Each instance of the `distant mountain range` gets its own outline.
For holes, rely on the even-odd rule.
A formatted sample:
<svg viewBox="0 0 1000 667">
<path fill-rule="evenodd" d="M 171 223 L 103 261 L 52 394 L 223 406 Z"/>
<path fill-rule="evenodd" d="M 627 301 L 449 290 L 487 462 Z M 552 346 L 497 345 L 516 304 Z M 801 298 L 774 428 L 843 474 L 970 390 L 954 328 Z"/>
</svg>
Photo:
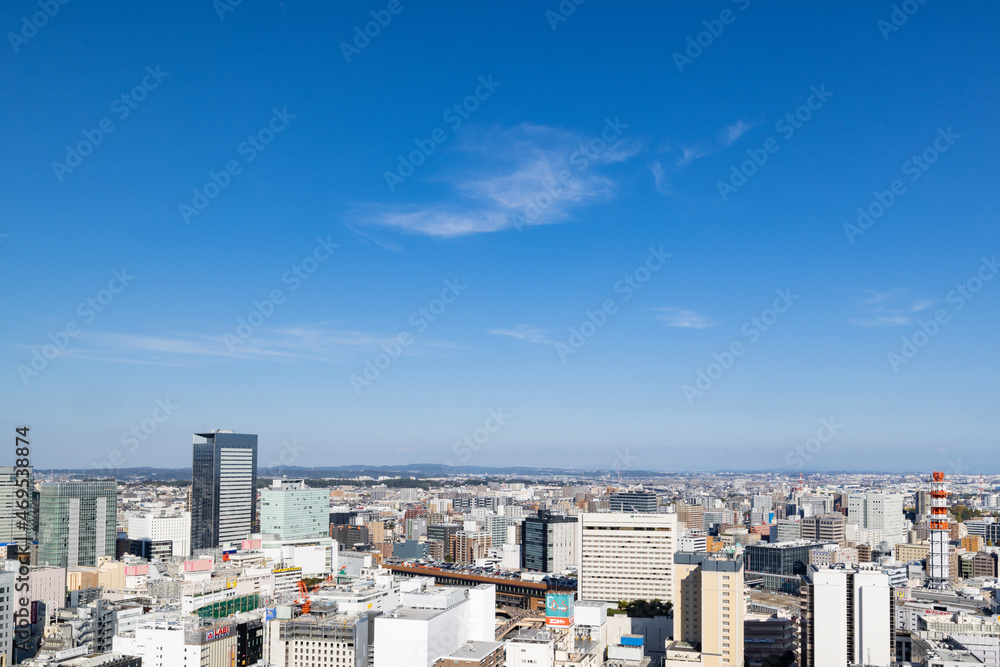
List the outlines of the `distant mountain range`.
<svg viewBox="0 0 1000 667">
<path fill-rule="evenodd" d="M 361 465 L 312 467 L 286 466 L 271 468 L 258 467 L 258 477 L 263 478 L 275 476 L 316 479 L 344 479 L 365 476 L 374 478 L 399 476 L 419 479 L 457 475 L 520 477 L 535 479 L 550 477 L 582 477 L 590 479 L 604 479 L 617 478 L 619 472 L 604 470 L 575 470 L 556 468 L 462 466 L 447 466 L 440 464 L 408 464 L 396 466 L 373 466 Z M 170 468 L 132 467 L 111 470 L 107 469 L 38 469 L 38 473 L 93 476 L 113 476 L 117 478 L 145 478 L 153 480 L 191 480 L 191 468 Z M 621 470 L 621 477 L 630 479 L 674 476 L 687 473 L 668 473 L 660 471 L 636 470 Z"/>
</svg>

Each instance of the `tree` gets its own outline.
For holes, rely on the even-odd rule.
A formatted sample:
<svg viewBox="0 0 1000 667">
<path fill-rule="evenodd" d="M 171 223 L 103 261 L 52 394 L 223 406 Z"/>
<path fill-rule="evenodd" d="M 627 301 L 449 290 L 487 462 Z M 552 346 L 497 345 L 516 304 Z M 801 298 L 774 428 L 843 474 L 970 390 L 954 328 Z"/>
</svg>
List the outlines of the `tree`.
<svg viewBox="0 0 1000 667">
<path fill-rule="evenodd" d="M 652 618 L 656 616 L 671 616 L 672 604 L 670 601 L 664 602 L 656 598 L 650 600 L 642 600 L 620 601 L 618 605 L 619 610 L 623 611 L 631 618 Z"/>
</svg>

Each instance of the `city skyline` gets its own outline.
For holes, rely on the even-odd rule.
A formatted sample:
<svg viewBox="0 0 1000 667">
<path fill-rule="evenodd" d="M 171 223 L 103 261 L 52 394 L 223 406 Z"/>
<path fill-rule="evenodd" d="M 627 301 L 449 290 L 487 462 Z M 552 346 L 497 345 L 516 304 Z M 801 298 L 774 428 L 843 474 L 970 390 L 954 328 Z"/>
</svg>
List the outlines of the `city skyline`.
<svg viewBox="0 0 1000 667">
<path fill-rule="evenodd" d="M 15 3 L 0 11 L 9 46 L 4 52 L 7 133 L 1 175 L 10 196 L 0 231 L 0 276 L 10 286 L 0 363 L 5 370 L 2 422 L 32 425 L 34 464 L 43 467 L 170 467 L 190 433 L 218 427 L 260 434 L 260 466 L 435 463 L 675 470 L 946 469 L 994 473 L 998 352 L 987 342 L 997 327 L 996 118 L 998 95 L 992 32 L 997 7 L 965 12 L 926 2 L 897 17 L 891 3 L 774 9 L 741 0 L 712 7 L 602 6 L 479 7 L 467 16 L 442 16 L 413 4 L 361 7 L 186 3 L 171 8 L 132 6 L 105 17 L 70 4 L 27 37 L 21 23 L 38 5 Z"/>
</svg>

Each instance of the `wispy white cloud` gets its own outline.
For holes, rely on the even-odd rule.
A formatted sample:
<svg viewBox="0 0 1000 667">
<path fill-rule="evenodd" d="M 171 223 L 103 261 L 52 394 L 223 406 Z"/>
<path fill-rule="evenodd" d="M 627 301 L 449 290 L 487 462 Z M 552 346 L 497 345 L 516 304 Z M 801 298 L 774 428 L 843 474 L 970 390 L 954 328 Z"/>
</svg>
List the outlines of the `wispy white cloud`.
<svg viewBox="0 0 1000 667">
<path fill-rule="evenodd" d="M 363 232 L 355 227 L 354 225 L 346 224 L 347 229 L 353 232 L 360 237 L 385 249 L 394 252 L 401 252 L 402 250 L 398 245 L 381 240 Z"/>
<path fill-rule="evenodd" d="M 864 327 L 902 326 L 910 326 L 917 322 L 916 314 L 926 310 L 937 302 L 931 299 L 906 300 L 905 295 L 905 290 L 899 288 L 887 291 L 863 290 L 860 298 L 866 315 L 848 318 L 848 322 L 853 325 Z"/>
<path fill-rule="evenodd" d="M 655 307 L 650 309 L 655 312 L 654 318 L 670 327 L 683 328 L 703 329 L 716 325 L 715 321 L 706 315 L 700 314 L 692 310 L 676 307 Z"/>
<path fill-rule="evenodd" d="M 675 154 L 679 151 L 680 155 L 675 159 L 671 158 L 666 167 L 662 161 L 655 161 L 649 165 L 657 191 L 665 195 L 674 196 L 675 192 L 671 186 L 672 177 L 698 159 L 709 156 L 733 144 L 744 134 L 758 124 L 741 118 L 732 124 L 723 128 L 713 140 L 698 142 L 676 148 L 666 144 L 661 145 L 656 152 L 666 154 Z"/>
<path fill-rule="evenodd" d="M 548 337 L 548 333 L 543 329 L 524 324 L 519 324 L 511 328 L 497 328 L 488 330 L 487 333 L 511 337 L 517 339 L 533 343 L 548 344 L 555 343 Z"/>
<path fill-rule="evenodd" d="M 697 159 L 711 155 L 731 145 L 750 129 L 759 124 L 759 122 L 750 122 L 740 118 L 734 123 L 724 128 L 713 141 L 697 143 L 689 146 L 681 147 L 681 156 L 676 163 L 680 167 L 684 167 Z"/>
<path fill-rule="evenodd" d="M 471 131 L 454 147 L 463 162 L 435 180 L 452 191 L 453 195 L 439 201 L 397 206 L 376 205 L 360 217 L 366 223 L 384 226 L 411 233 L 440 237 L 450 237 L 499 231 L 517 227 L 567 222 L 573 212 L 587 205 L 612 199 L 616 190 L 615 181 L 601 168 L 629 159 L 641 150 L 641 144 L 619 138 L 597 150 L 591 142 L 594 138 L 547 126 L 523 124 L 515 127 L 476 133 Z"/>
<path fill-rule="evenodd" d="M 741 119 L 724 129 L 722 142 L 723 146 L 729 146 L 737 140 L 744 134 L 759 123 L 750 123 Z"/>
<path fill-rule="evenodd" d="M 668 179 L 665 175 L 663 166 L 660 161 L 657 161 L 652 164 L 650 168 L 653 175 L 656 189 L 662 194 L 668 195 L 672 194 Z"/>
<path fill-rule="evenodd" d="M 245 340 L 229 345 L 222 334 L 214 336 L 173 332 L 163 335 L 124 334 L 93 331 L 82 334 L 75 346 L 61 352 L 61 356 L 91 361 L 131 364 L 194 367 L 231 360 L 262 360 L 297 364 L 309 362 L 339 362 L 356 360 L 358 353 L 379 350 L 380 344 L 394 337 L 398 332 L 381 335 L 324 326 L 287 328 L 260 328 Z M 422 338 L 406 350 L 406 354 L 425 355 L 438 354 L 445 349 L 458 347 L 446 341 Z"/>
</svg>

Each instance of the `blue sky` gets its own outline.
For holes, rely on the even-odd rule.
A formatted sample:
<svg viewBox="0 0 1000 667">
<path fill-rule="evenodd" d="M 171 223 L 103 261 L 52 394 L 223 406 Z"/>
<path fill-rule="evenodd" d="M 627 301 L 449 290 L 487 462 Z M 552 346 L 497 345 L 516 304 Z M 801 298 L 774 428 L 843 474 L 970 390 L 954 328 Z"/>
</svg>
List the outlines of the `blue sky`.
<svg viewBox="0 0 1000 667">
<path fill-rule="evenodd" d="M 560 4 L 470 3 L 457 12 L 425 3 L 162 2 L 97 9 L 71 1 L 47 19 L 35 1 L 15 0 L 0 10 L 4 214 L 0 222 L 4 317 L 0 353 L 4 379 L 0 422 L 32 425 L 37 466 L 189 466 L 191 432 L 221 427 L 260 433 L 261 464 L 323 465 L 416 462 L 644 469 L 908 469 L 995 470 L 999 308 L 996 163 L 999 94 L 994 5 L 963 9 L 935 2 L 907 4 L 848 2 L 832 7 L 768 7 L 754 0 L 668 7 L 653 2 Z"/>
</svg>

